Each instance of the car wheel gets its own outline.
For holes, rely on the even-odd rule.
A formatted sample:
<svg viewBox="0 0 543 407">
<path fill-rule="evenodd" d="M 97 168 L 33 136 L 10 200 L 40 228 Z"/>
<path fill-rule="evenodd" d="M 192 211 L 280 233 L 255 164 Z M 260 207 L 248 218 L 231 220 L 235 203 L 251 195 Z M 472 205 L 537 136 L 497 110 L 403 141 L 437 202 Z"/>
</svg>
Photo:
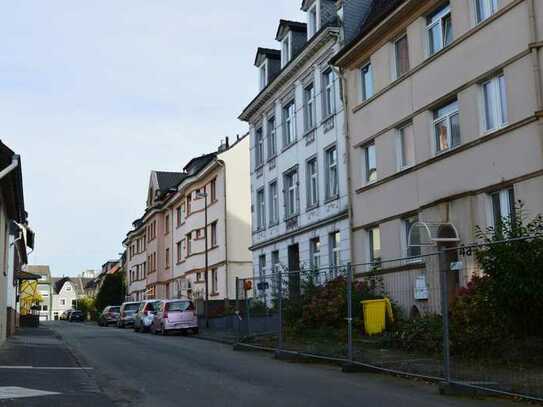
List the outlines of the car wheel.
<svg viewBox="0 0 543 407">
<path fill-rule="evenodd" d="M 192 330 L 193 334 L 198 335 L 199 333 L 199 328 L 193 328 Z"/>
<path fill-rule="evenodd" d="M 135 324 L 133 328 L 134 332 L 138 333 L 139 331 L 139 330 Z"/>
</svg>

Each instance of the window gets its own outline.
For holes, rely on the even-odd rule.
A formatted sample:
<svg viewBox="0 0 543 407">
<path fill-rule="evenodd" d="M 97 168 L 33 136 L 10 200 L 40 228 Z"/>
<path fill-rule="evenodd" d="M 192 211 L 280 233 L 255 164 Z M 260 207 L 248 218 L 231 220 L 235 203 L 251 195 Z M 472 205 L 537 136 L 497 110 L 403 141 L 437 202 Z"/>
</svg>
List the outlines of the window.
<svg viewBox="0 0 543 407">
<path fill-rule="evenodd" d="M 337 149 L 335 145 L 325 151 L 326 179 L 325 178 L 326 186 L 326 198 L 329 199 L 333 198 L 339 195 L 338 175 L 337 162 Z"/>
<path fill-rule="evenodd" d="M 329 69 L 323 73 L 323 98 L 324 117 L 326 118 L 334 114 L 335 110 L 335 93 L 334 88 L 335 76 L 333 70 Z"/>
<path fill-rule="evenodd" d="M 186 206 L 187 216 L 191 214 L 191 205 L 192 197 L 191 193 L 189 193 L 186 198 Z"/>
<path fill-rule="evenodd" d="M 67 284 L 66 287 L 66 291 L 71 291 L 72 289 L 71 285 L 69 284 Z"/>
<path fill-rule="evenodd" d="M 459 118 L 458 103 L 455 99 L 455 101 L 434 111 L 434 126 L 436 149 L 438 153 L 460 145 L 460 137 Z"/>
<path fill-rule="evenodd" d="M 365 174 L 366 182 L 369 183 L 375 182 L 377 179 L 376 156 L 375 142 L 372 142 L 363 148 L 364 153 L 365 169 Z"/>
<path fill-rule="evenodd" d="M 368 99 L 373 96 L 373 79 L 372 66 L 370 62 L 361 68 L 361 100 L 364 101 Z"/>
<path fill-rule="evenodd" d="M 476 22 L 479 23 L 483 21 L 492 15 L 496 12 L 499 4 L 498 3 L 499 0 L 475 0 L 476 16 Z"/>
<path fill-rule="evenodd" d="M 295 139 L 296 135 L 295 128 L 295 104 L 293 100 L 287 104 L 283 108 L 283 147 L 287 146 L 293 143 Z"/>
<path fill-rule="evenodd" d="M 278 198 L 279 200 L 278 191 L 278 186 L 277 181 L 269 183 L 269 198 L 270 204 L 269 209 L 270 225 L 276 225 L 279 221 L 279 205 Z"/>
<path fill-rule="evenodd" d="M 315 271 L 319 270 L 320 266 L 320 238 L 317 237 L 310 240 L 309 245 L 310 243 L 310 263 L 311 269 Z"/>
<path fill-rule="evenodd" d="M 71 301 L 72 308 L 76 308 L 77 303 L 77 299 L 76 301 L 75 299 Z"/>
<path fill-rule="evenodd" d="M 196 276 L 196 280 L 198 281 L 202 281 L 202 274 L 201 272 L 197 272 Z"/>
<path fill-rule="evenodd" d="M 341 232 L 337 231 L 329 234 L 329 263 L 331 267 L 337 268 L 341 263 L 340 254 L 341 247 L 340 246 L 340 233 Z M 337 270 L 336 268 L 334 274 L 337 274 Z"/>
<path fill-rule="evenodd" d="M 217 234 L 217 222 L 213 222 L 211 225 L 211 246 L 214 247 L 218 245 Z"/>
<path fill-rule="evenodd" d="M 210 198 L 211 202 L 215 202 L 217 199 L 216 182 L 216 178 L 214 178 L 210 183 Z"/>
<path fill-rule="evenodd" d="M 261 230 L 265 229 L 265 197 L 264 190 L 263 188 L 259 190 L 258 190 L 256 194 L 256 205 L 257 225 L 257 230 Z"/>
<path fill-rule="evenodd" d="M 66 303 L 65 299 L 60 299 L 60 305 L 65 305 Z"/>
<path fill-rule="evenodd" d="M 266 87 L 267 83 L 267 64 L 265 61 L 259 68 L 259 82 L 260 90 L 264 89 Z"/>
<path fill-rule="evenodd" d="M 165 219 L 165 233 L 166 235 L 169 234 L 170 230 L 170 218 L 169 214 L 166 214 Z"/>
<path fill-rule="evenodd" d="M 266 272 L 266 256 L 264 255 L 260 255 L 259 257 L 258 266 L 258 270 L 259 278 L 262 282 L 264 280 Z"/>
<path fill-rule="evenodd" d="M 316 123 L 316 116 L 314 98 L 315 100 L 315 91 L 313 83 L 309 84 L 304 90 L 304 118 L 305 130 L 308 131 L 314 128 Z"/>
<path fill-rule="evenodd" d="M 171 249 L 167 248 L 165 250 L 165 267 L 167 270 L 170 266 L 170 250 Z"/>
<path fill-rule="evenodd" d="M 192 247 L 192 238 L 191 233 L 189 233 L 186 235 L 187 249 L 187 256 L 189 256 L 191 255 Z"/>
<path fill-rule="evenodd" d="M 402 221 L 404 230 L 405 238 L 404 240 L 406 249 L 405 254 L 408 257 L 415 257 L 421 255 L 421 246 L 409 246 L 409 235 L 411 231 L 412 226 L 418 221 L 418 215 L 409 217 L 405 218 Z M 417 228 L 413 230 L 413 234 L 411 237 L 411 242 L 415 244 L 420 243 L 420 236 Z"/>
<path fill-rule="evenodd" d="M 260 128 L 256 130 L 255 137 L 255 163 L 256 167 L 263 165 L 264 161 L 264 143 L 263 130 L 264 129 Z"/>
<path fill-rule="evenodd" d="M 285 208 L 286 214 L 286 219 L 296 215 L 298 212 L 297 197 L 298 199 L 298 177 L 297 170 L 292 170 L 284 175 Z"/>
<path fill-rule="evenodd" d="M 312 37 L 318 30 L 318 23 L 317 8 L 317 4 L 314 4 L 308 11 L 308 39 Z"/>
<path fill-rule="evenodd" d="M 499 228 L 503 222 L 504 218 L 514 217 L 515 213 L 515 202 L 514 191 L 512 187 L 510 188 L 495 192 L 490 194 L 492 210 L 492 219 L 494 228 Z"/>
<path fill-rule="evenodd" d="M 410 67 L 409 60 L 409 56 L 408 39 L 406 34 L 394 42 L 395 62 L 395 68 L 396 78 L 399 78 L 403 75 L 409 71 Z"/>
<path fill-rule="evenodd" d="M 270 159 L 276 156 L 277 152 L 276 130 L 275 125 L 275 117 L 271 117 L 267 122 L 267 128 L 268 150 L 268 159 Z"/>
<path fill-rule="evenodd" d="M 218 272 L 217 268 L 212 268 L 211 271 L 211 289 L 212 293 L 217 294 L 218 292 Z"/>
<path fill-rule="evenodd" d="M 290 61 L 291 55 L 290 33 L 289 32 L 285 38 L 284 38 L 282 42 L 281 55 L 281 67 L 284 67 Z"/>
<path fill-rule="evenodd" d="M 380 233 L 379 227 L 376 227 L 369 230 L 368 229 L 369 249 L 369 254 L 370 262 L 374 265 L 380 263 L 381 252 L 381 248 Z"/>
<path fill-rule="evenodd" d="M 400 170 L 409 167 L 413 165 L 415 161 L 414 150 L 414 141 L 413 128 L 412 124 L 408 124 L 398 129 L 397 150 L 397 169 Z"/>
<path fill-rule="evenodd" d="M 182 241 L 180 241 L 176 243 L 176 251 L 177 263 L 179 263 L 182 259 L 183 255 L 182 254 Z"/>
<path fill-rule="evenodd" d="M 450 5 L 448 3 L 443 6 L 427 17 L 427 25 L 426 29 L 428 33 L 429 49 L 429 54 L 432 55 L 448 45 L 452 42 L 452 26 Z"/>
<path fill-rule="evenodd" d="M 312 158 L 306 162 L 307 186 L 307 207 L 309 208 L 318 205 L 318 167 L 316 158 Z"/>
<path fill-rule="evenodd" d="M 504 126 L 507 122 L 507 106 L 505 83 L 504 75 L 500 75 L 492 79 L 483 83 L 482 87 L 484 110 L 484 129 L 487 131 L 492 131 Z"/>
</svg>

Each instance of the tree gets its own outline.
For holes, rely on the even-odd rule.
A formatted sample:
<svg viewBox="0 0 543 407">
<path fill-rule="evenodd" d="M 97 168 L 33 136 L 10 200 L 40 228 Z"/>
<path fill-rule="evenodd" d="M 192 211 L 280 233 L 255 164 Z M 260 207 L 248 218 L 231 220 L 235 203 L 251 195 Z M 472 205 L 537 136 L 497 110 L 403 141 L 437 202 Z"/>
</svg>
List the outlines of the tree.
<svg viewBox="0 0 543 407">
<path fill-rule="evenodd" d="M 113 274 L 107 274 L 101 287 L 96 297 L 96 311 L 102 311 L 107 305 L 121 305 L 125 298 L 125 289 L 124 278 L 123 274 L 118 272 Z"/>
<path fill-rule="evenodd" d="M 96 312 L 96 306 L 95 299 L 91 297 L 87 296 L 84 296 L 78 300 L 77 305 L 78 309 L 82 311 L 85 316 L 91 315 L 90 316 L 91 320 L 95 320 L 94 319 Z"/>
</svg>

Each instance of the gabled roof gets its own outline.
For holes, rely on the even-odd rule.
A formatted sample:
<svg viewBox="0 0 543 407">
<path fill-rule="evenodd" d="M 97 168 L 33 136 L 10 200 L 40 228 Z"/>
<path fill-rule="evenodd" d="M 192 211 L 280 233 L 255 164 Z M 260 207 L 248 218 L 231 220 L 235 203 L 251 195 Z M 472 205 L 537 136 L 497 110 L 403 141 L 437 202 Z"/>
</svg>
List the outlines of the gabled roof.
<svg viewBox="0 0 543 407">
<path fill-rule="evenodd" d="M 288 20 L 281 19 L 277 30 L 276 37 L 276 41 L 281 41 L 288 30 L 289 31 L 307 33 L 307 24 L 299 22 Z"/>
<path fill-rule="evenodd" d="M 262 59 L 266 58 L 280 60 L 281 56 L 281 51 L 276 49 L 272 49 L 259 47 L 256 54 L 255 59 L 254 65 L 258 67 L 263 63 Z"/>
<path fill-rule="evenodd" d="M 82 295 L 87 284 L 93 280 L 92 278 L 70 277 L 63 277 L 59 278 L 55 276 L 52 280 L 53 289 L 55 294 L 59 294 L 66 282 L 70 282 L 74 288 L 77 295 Z"/>
<path fill-rule="evenodd" d="M 177 186 L 186 176 L 187 174 L 179 172 L 174 172 L 156 171 L 156 175 L 159 189 L 161 191 L 166 191 L 173 187 Z"/>
</svg>

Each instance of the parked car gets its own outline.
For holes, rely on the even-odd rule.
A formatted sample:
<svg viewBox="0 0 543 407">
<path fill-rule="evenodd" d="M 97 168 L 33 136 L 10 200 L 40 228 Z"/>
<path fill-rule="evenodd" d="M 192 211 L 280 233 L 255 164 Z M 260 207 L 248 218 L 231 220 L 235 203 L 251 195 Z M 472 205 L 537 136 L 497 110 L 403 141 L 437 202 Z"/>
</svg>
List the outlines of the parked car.
<svg viewBox="0 0 543 407">
<path fill-rule="evenodd" d="M 148 300 L 141 303 L 137 312 L 134 317 L 134 332 L 142 332 L 149 331 L 157 311 L 160 304 L 160 300 Z"/>
<path fill-rule="evenodd" d="M 107 326 L 111 324 L 117 324 L 117 323 L 119 319 L 120 311 L 120 306 L 106 306 L 100 315 L 97 322 L 99 326 Z"/>
<path fill-rule="evenodd" d="M 64 320 L 68 321 L 70 316 L 70 314 L 73 310 L 71 309 L 69 310 L 65 310 L 60 316 L 60 320 Z"/>
<path fill-rule="evenodd" d="M 85 318 L 85 317 L 82 311 L 78 310 L 72 310 L 69 314 L 69 321 L 72 322 L 84 322 Z"/>
<path fill-rule="evenodd" d="M 122 328 L 128 327 L 133 325 L 134 321 L 134 317 L 140 305 L 140 302 L 126 302 L 121 305 L 120 310 L 120 314 L 119 318 L 117 322 L 117 327 Z"/>
<path fill-rule="evenodd" d="M 196 334 L 198 333 L 198 319 L 195 310 L 194 304 L 190 300 L 184 299 L 180 299 L 176 300 L 164 300 L 160 301 L 159 307 L 151 326 L 151 332 L 155 334 L 160 333 L 165 336 L 168 332 L 175 331 L 185 332 L 190 331 Z"/>
</svg>

